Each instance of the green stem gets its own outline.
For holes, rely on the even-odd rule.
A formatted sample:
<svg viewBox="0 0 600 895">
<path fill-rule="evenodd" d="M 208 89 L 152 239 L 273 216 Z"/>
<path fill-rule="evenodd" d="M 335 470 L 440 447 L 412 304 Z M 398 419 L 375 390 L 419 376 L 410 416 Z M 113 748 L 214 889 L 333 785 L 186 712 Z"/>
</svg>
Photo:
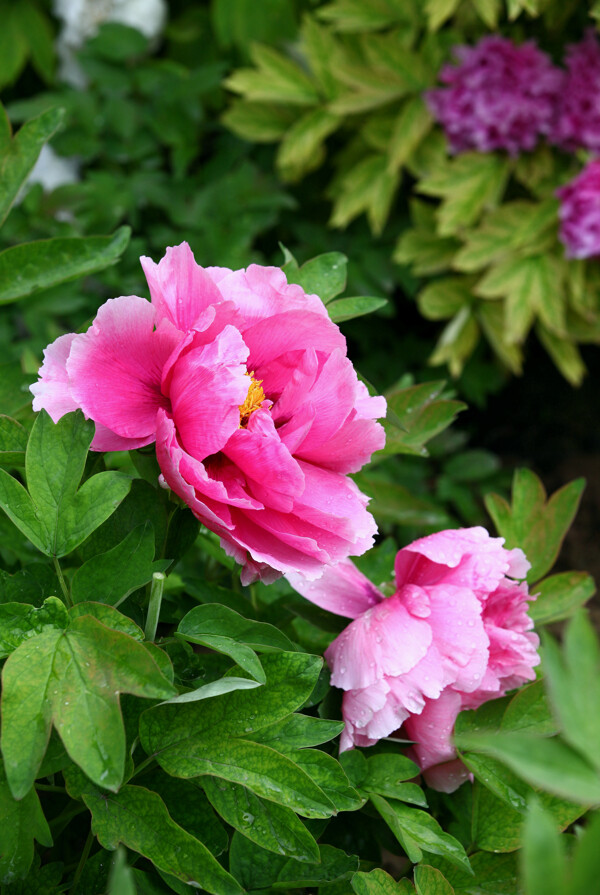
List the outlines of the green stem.
<svg viewBox="0 0 600 895">
<path fill-rule="evenodd" d="M 95 837 L 91 829 L 90 829 L 75 873 L 71 887 L 71 891 L 75 891 L 76 888 L 88 858 Z"/>
<path fill-rule="evenodd" d="M 135 769 L 133 774 L 131 775 L 130 780 L 136 777 L 141 773 L 146 770 L 146 768 L 156 761 L 154 756 L 149 756 L 141 762 Z"/>
<path fill-rule="evenodd" d="M 65 793 L 66 791 L 66 787 L 54 785 L 37 783 L 35 785 L 36 790 L 41 791 L 50 792 Z"/>
<path fill-rule="evenodd" d="M 154 642 L 157 628 L 159 618 L 166 575 L 161 572 L 155 572 L 152 577 L 151 588 L 145 628 L 145 640 Z"/>
<path fill-rule="evenodd" d="M 72 599 L 59 562 L 57 557 L 54 555 L 53 560 L 54 566 L 67 607 L 72 608 L 74 604 Z"/>
</svg>

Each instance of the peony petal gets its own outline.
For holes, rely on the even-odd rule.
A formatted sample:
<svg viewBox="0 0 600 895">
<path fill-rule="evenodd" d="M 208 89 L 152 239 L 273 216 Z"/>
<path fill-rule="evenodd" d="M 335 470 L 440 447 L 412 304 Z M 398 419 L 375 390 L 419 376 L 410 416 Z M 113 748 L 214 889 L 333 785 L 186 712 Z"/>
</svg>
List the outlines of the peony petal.
<svg viewBox="0 0 600 895">
<path fill-rule="evenodd" d="M 55 423 L 67 413 L 75 411 L 79 406 L 73 397 L 71 391 L 66 366 L 73 342 L 78 336 L 74 333 L 69 333 L 59 337 L 44 350 L 44 361 L 39 371 L 40 380 L 30 386 L 30 390 L 34 396 L 33 408 L 35 412 L 45 409 Z"/>
<path fill-rule="evenodd" d="M 169 395 L 172 407 L 172 412 L 182 448 L 198 460 L 202 460 L 224 448 L 228 440 L 240 426 L 239 406 L 244 402 L 250 383 L 244 363 L 248 352 L 239 332 L 233 326 L 226 326 L 209 344 L 190 349 L 176 360 L 170 374 Z"/>
<path fill-rule="evenodd" d="M 383 595 L 357 568 L 351 560 L 345 559 L 334 565 L 326 566 L 321 577 L 310 582 L 297 572 L 289 572 L 285 576 L 294 589 L 311 602 L 333 613 L 350 618 L 356 618 L 370 608 L 383 600 Z"/>
<path fill-rule="evenodd" d="M 222 297 L 220 291 L 206 271 L 196 263 L 192 251 L 186 241 L 177 246 L 167 248 L 165 255 L 157 265 L 150 257 L 142 256 L 140 261 L 149 286 L 152 304 L 156 311 L 157 322 L 166 319 L 184 333 L 191 329 L 199 315 L 210 305 L 221 301 Z"/>
<path fill-rule="evenodd" d="M 324 653 L 332 672 L 331 681 L 333 685 L 345 690 L 366 688 L 384 677 L 389 678 L 407 673 L 424 657 L 431 643 L 432 637 L 431 629 L 427 621 L 415 618 L 410 615 L 396 596 L 382 601 L 354 620 L 332 643 Z"/>
<path fill-rule="evenodd" d="M 327 318 L 312 311 L 293 310 L 286 313 L 279 313 L 257 323 L 244 331 L 244 339 L 250 350 L 248 362 L 249 368 L 254 371 L 257 378 L 264 381 L 265 392 L 272 398 L 270 390 L 272 386 L 269 376 L 271 362 L 287 352 L 313 348 L 317 351 L 331 352 L 337 349 L 346 350 L 346 341 L 338 327 Z"/>
<path fill-rule="evenodd" d="M 135 296 L 128 296 L 109 300 L 100 308 L 91 329 L 73 340 L 67 366 L 73 396 L 86 415 L 124 438 L 153 440 L 156 429 L 156 416 L 158 408 L 167 406 L 167 401 L 160 391 L 161 374 L 164 364 L 182 336 L 169 323 L 154 330 L 155 311 L 146 300 Z"/>
<path fill-rule="evenodd" d="M 316 295 L 306 294 L 300 285 L 288 284 L 285 274 L 280 268 L 251 265 L 246 269 L 230 272 L 224 277 L 219 269 L 208 269 L 219 285 L 219 289 L 224 298 L 232 300 L 243 315 L 245 322 L 242 332 L 259 321 L 271 318 L 284 311 L 295 310 L 314 313 L 327 319 L 327 312 L 321 300 Z"/>
<path fill-rule="evenodd" d="M 407 737 L 416 742 L 412 749 L 416 755 L 420 767 L 425 770 L 430 767 L 456 758 L 456 751 L 452 741 L 452 735 L 456 718 L 462 707 L 460 694 L 447 688 L 437 699 L 427 700 L 425 706 L 420 714 L 410 716 L 404 724 L 403 730 Z"/>
</svg>

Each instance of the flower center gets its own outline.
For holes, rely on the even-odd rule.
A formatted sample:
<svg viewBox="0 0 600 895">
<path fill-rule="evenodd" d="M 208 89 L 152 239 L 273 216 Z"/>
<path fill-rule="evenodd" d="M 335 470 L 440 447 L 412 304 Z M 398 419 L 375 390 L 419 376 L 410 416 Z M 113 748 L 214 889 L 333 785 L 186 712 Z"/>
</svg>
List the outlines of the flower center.
<svg viewBox="0 0 600 895">
<path fill-rule="evenodd" d="M 261 386 L 262 380 L 255 380 L 253 371 L 246 374 L 250 376 L 251 380 L 247 395 L 243 404 L 239 406 L 240 418 L 240 428 L 245 428 L 252 413 L 260 408 L 262 403 L 265 399 L 265 395 Z"/>
</svg>

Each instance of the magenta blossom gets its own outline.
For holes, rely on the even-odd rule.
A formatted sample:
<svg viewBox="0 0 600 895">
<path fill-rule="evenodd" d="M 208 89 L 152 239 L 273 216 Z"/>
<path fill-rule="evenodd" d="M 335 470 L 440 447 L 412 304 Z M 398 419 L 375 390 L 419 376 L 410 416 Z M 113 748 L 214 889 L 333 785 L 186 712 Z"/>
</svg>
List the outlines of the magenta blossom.
<svg viewBox="0 0 600 895">
<path fill-rule="evenodd" d="M 566 256 L 572 258 L 586 258 L 600 255 L 600 160 L 594 160 L 588 164 L 578 176 L 555 193 L 561 201 L 559 213 L 560 223 L 560 238 L 566 248 Z"/>
<path fill-rule="evenodd" d="M 325 655 L 332 672 L 331 683 L 344 690 L 343 714 L 346 724 L 340 743 L 341 752 L 354 746 L 369 746 L 403 727 L 403 734 L 415 742 L 412 752 L 432 787 L 450 792 L 466 779 L 468 772 L 457 758 L 451 738 L 457 714 L 464 709 L 473 709 L 536 677 L 532 669 L 538 662 L 538 638 L 527 614 L 528 588 L 512 579 L 522 579 L 530 566 L 520 549 L 505 550 L 503 538 L 491 538 L 485 529 L 478 527 L 440 532 L 421 539 L 398 551 L 395 563 L 396 592 L 388 599 L 348 560 L 327 569 L 321 579 L 309 583 L 298 574 L 287 575 L 292 585 L 306 598 L 331 612 L 355 619 L 328 647 Z"/>
<path fill-rule="evenodd" d="M 242 581 L 271 580 L 288 571 L 300 571 L 310 579 L 320 575 L 324 565 L 364 552 L 372 545 L 376 524 L 366 509 L 367 500 L 350 478 L 384 443 L 384 431 L 375 419 L 385 414 L 385 399 L 369 396 L 346 356 L 346 341 L 317 295 L 307 295 L 299 285 L 289 285 L 281 269 L 254 265 L 241 271 L 197 266 L 187 243 L 168 250 L 158 265 L 148 258 L 140 259 L 150 287 L 151 302 L 136 296 L 119 297 L 105 302 L 87 333 L 63 335 L 46 349 L 38 383 L 32 386 L 35 410 L 46 409 L 54 421 L 79 407 L 97 426 L 92 448 L 99 451 L 137 448 L 154 442 L 164 481 L 221 540 L 224 549 L 242 565 Z"/>
<path fill-rule="evenodd" d="M 553 120 L 557 95 L 561 88 L 564 75 L 532 41 L 516 46 L 508 39 L 493 35 L 485 37 L 474 47 L 458 46 L 453 49 L 460 65 L 447 65 L 442 68 L 439 78 L 447 87 L 428 91 L 425 96 L 432 113 L 444 128 L 452 152 L 457 153 L 469 150 L 488 151 L 503 149 L 512 155 L 534 148 L 540 136 L 549 133 Z"/>
<path fill-rule="evenodd" d="M 600 48 L 593 29 L 589 29 L 583 41 L 568 47 L 566 58 L 567 72 L 563 88 L 559 95 L 555 121 L 550 137 L 553 142 L 569 151 L 585 148 L 596 152 L 600 151 Z"/>
</svg>

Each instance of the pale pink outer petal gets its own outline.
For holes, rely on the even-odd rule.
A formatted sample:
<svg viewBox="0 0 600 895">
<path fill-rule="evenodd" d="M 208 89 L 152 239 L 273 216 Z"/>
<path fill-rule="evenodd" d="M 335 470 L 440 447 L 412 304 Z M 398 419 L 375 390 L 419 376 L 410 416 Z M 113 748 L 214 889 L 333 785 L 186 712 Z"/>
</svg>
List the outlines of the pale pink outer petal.
<svg viewBox="0 0 600 895">
<path fill-rule="evenodd" d="M 414 668 L 426 654 L 431 644 L 432 634 L 428 621 L 412 617 L 397 597 L 392 597 L 377 604 L 350 623 L 326 650 L 325 656 L 332 673 L 331 680 L 332 684 L 345 690 L 358 690 L 366 688 L 384 678 L 389 679 L 404 674 Z"/>
<path fill-rule="evenodd" d="M 391 698 L 386 681 L 382 679 L 361 690 L 350 690 L 345 692 L 342 701 L 342 713 L 346 725 L 340 741 L 340 753 L 353 746 L 369 746 L 399 727 L 404 719 L 408 716 L 408 712 Z"/>
<path fill-rule="evenodd" d="M 139 439 L 131 438 L 125 438 L 118 435 L 99 422 L 96 421 L 94 437 L 90 446 L 91 450 L 99 452 L 112 451 L 122 451 L 133 450 L 151 444 L 155 439 L 155 433 L 152 433 L 148 436 Z"/>
<path fill-rule="evenodd" d="M 498 585 L 511 566 L 511 555 L 503 548 L 504 538 L 491 538 L 483 527 L 468 528 L 442 531 L 417 540 L 398 552 L 395 565 L 396 579 L 399 587 L 406 582 L 422 585 L 432 585 L 442 582 L 473 589 L 482 600 Z"/>
<path fill-rule="evenodd" d="M 154 331 L 155 311 L 146 300 L 135 296 L 128 296 L 108 300 L 100 309 L 90 329 L 73 340 L 67 366 L 73 396 L 86 415 L 125 438 L 144 439 L 155 434 L 157 409 L 168 406 L 160 388 L 163 366 L 182 336 L 171 324 L 163 325 Z"/>
<path fill-rule="evenodd" d="M 198 461 L 222 450 L 233 435 L 239 429 L 240 421 L 239 408 L 245 399 L 252 380 L 246 375 L 245 361 L 247 356 L 247 349 L 239 332 L 234 327 L 227 325 L 211 342 L 198 348 L 194 348 L 179 356 L 171 370 L 168 390 L 172 408 L 172 413 L 182 447 Z"/>
<path fill-rule="evenodd" d="M 288 572 L 285 576 L 293 588 L 311 602 L 335 614 L 354 619 L 384 599 L 383 594 L 357 568 L 350 559 L 345 559 L 334 565 L 325 566 L 322 576 L 311 582 L 298 572 Z"/>
<path fill-rule="evenodd" d="M 45 409 L 55 423 L 63 416 L 78 409 L 79 405 L 72 396 L 66 366 L 73 342 L 78 336 L 74 333 L 69 333 L 59 337 L 44 350 L 44 360 L 39 372 L 39 380 L 30 386 L 30 390 L 34 396 L 32 408 L 35 412 Z"/>
<path fill-rule="evenodd" d="M 186 241 L 177 246 L 167 248 L 165 255 L 157 265 L 150 257 L 142 256 L 140 261 L 149 286 L 152 303 L 156 311 L 157 322 L 166 319 L 183 332 L 190 330 L 198 317 L 209 305 L 222 301 L 221 293 L 208 273 L 196 263 L 192 252 Z"/>
<path fill-rule="evenodd" d="M 456 758 L 456 751 L 452 741 L 452 736 L 456 719 L 462 708 L 461 695 L 448 687 L 437 699 L 428 699 L 420 714 L 411 715 L 404 723 L 403 731 L 407 737 L 416 743 L 410 748 L 416 756 L 419 766 L 424 770 L 436 765 Z"/>
<path fill-rule="evenodd" d="M 448 793 L 452 793 L 468 780 L 473 780 L 473 776 L 460 759 L 456 759 L 435 765 L 424 771 L 423 776 L 428 786 L 438 791 Z"/>
</svg>

